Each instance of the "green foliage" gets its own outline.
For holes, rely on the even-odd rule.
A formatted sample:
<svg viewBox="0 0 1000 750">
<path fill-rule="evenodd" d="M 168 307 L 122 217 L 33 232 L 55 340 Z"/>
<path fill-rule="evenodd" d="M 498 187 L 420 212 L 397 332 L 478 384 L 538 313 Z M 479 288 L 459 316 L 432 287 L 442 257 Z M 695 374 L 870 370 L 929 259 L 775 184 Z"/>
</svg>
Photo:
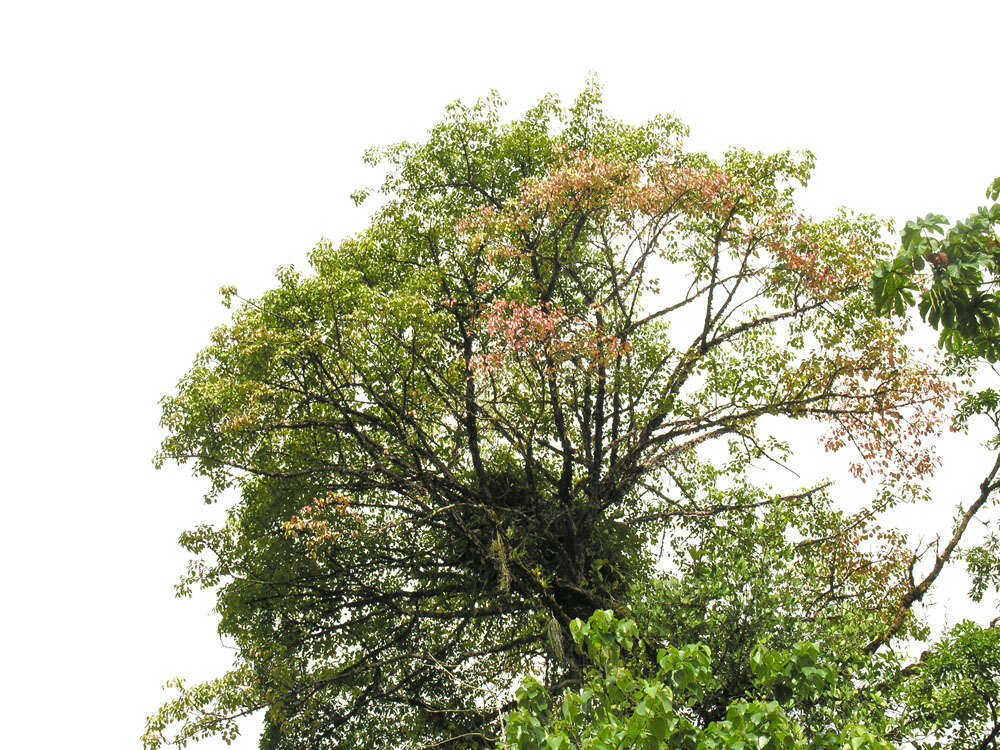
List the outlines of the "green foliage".
<svg viewBox="0 0 1000 750">
<path fill-rule="evenodd" d="M 908 728 L 908 735 L 915 748 L 951 748 L 955 750 L 997 747 L 1000 734 L 1000 627 L 983 628 L 965 620 L 953 628 L 922 656 L 915 678 L 907 682 L 904 688 L 906 707 L 900 723 Z"/>
<path fill-rule="evenodd" d="M 694 708 L 703 722 L 722 718 L 733 696 L 752 690 L 754 649 L 760 644 L 776 651 L 792 649 L 798 641 L 810 640 L 846 667 L 861 654 L 871 635 L 893 616 L 910 557 L 899 540 L 889 535 L 884 546 L 857 544 L 859 531 L 872 542 L 881 531 L 867 525 L 865 518 L 837 511 L 823 486 L 801 494 L 798 498 L 783 498 L 748 487 L 727 494 L 730 501 L 741 500 L 741 506 L 715 513 L 709 521 L 695 518 L 675 522 L 665 562 L 670 574 L 635 584 L 630 613 L 648 634 L 667 634 L 674 642 L 701 642 L 712 650 L 712 669 L 720 685 Z M 905 627 L 908 635 L 921 635 L 920 623 L 913 617 Z"/>
<path fill-rule="evenodd" d="M 954 354 L 973 352 L 993 363 L 1000 359 L 1000 299 L 996 287 L 1000 245 L 997 229 L 1000 225 L 1000 178 L 996 178 L 985 193 L 992 204 L 978 208 L 971 216 L 950 226 L 947 218 L 937 213 L 907 222 L 902 233 L 902 246 L 896 258 L 879 266 L 873 274 L 871 288 L 879 311 L 901 314 L 919 298 L 920 316 L 935 329 L 941 328 L 941 345 Z M 930 285 L 924 286 L 918 274 L 930 268 Z"/>
<path fill-rule="evenodd" d="M 964 557 L 971 579 L 971 585 L 970 596 L 975 601 L 981 601 L 986 593 L 1000 591 L 1000 538 L 995 533 L 990 535 L 980 544 L 965 552 Z"/>
<path fill-rule="evenodd" d="M 582 687 L 554 697 L 533 677 L 526 680 L 518 692 L 518 709 L 508 716 L 503 747 L 513 750 L 607 750 L 677 748 L 700 750 L 720 748 L 838 748 L 889 750 L 893 747 L 855 722 L 843 708 L 844 698 L 854 691 L 842 686 L 835 670 L 822 662 L 816 645 L 800 641 L 787 651 L 755 648 L 751 662 L 755 681 L 745 695 L 733 696 L 722 718 L 702 724 L 691 709 L 720 687 L 712 672 L 709 648 L 699 645 L 659 647 L 653 660 L 646 655 L 653 646 L 638 639 L 635 621 L 616 619 L 610 611 L 598 611 L 585 623 L 578 620 L 572 625 L 576 646 L 593 657 Z M 814 719 L 819 706 L 832 706 L 821 722 Z M 811 725 L 804 724 L 800 717 L 813 717 Z"/>
</svg>

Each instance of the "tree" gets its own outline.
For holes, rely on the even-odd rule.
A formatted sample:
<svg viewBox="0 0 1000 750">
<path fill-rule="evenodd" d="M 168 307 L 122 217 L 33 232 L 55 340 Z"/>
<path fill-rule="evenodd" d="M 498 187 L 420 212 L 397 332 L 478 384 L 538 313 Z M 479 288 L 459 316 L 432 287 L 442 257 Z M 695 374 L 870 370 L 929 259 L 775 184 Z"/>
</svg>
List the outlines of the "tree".
<svg viewBox="0 0 1000 750">
<path fill-rule="evenodd" d="M 704 644 L 711 655 L 712 688 L 696 694 L 686 709 L 694 726 L 710 727 L 757 688 L 751 659 L 761 643 L 777 653 L 813 639 L 844 663 L 921 629 L 908 601 L 912 555 L 900 535 L 878 528 L 877 511 L 912 495 L 935 464 L 932 443 L 956 390 L 933 359 L 925 360 L 905 343 L 906 321 L 880 315 L 868 292 L 868 278 L 889 252 L 879 219 L 845 211 L 821 221 L 796 212 L 793 192 L 809 178 L 812 155 L 731 150 L 721 161 L 683 148 L 684 126 L 665 115 L 637 127 L 606 116 L 594 84 L 566 110 L 548 96 L 518 120 L 502 122 L 498 97 L 452 106 L 420 145 L 405 143 L 368 154 L 388 172 L 370 228 L 336 245 L 322 240 L 311 255 L 311 273 L 280 270 L 277 289 L 242 303 L 163 404 L 164 443 L 159 459 L 187 462 L 210 483 L 208 499 L 229 502 L 228 521 L 220 527 L 198 526 L 180 540 L 196 557 L 180 589 L 202 586 L 216 590 L 221 632 L 237 646 L 233 670 L 216 681 L 186 688 L 149 720 L 146 746 L 236 732 L 239 717 L 260 710 L 266 715 L 261 747 L 491 746 L 502 737 L 503 717 L 515 708 L 514 688 L 528 671 L 552 700 L 579 688 L 595 666 L 572 632 L 599 610 L 635 618 L 645 643 Z M 788 456 L 775 431 L 787 420 L 812 420 L 824 428 L 827 448 L 855 450 L 855 475 L 884 481 L 874 506 L 852 514 L 836 508 L 823 481 L 782 492 L 754 480 L 756 464 Z"/>
<path fill-rule="evenodd" d="M 870 284 L 877 307 L 884 314 L 903 315 L 908 307 L 916 305 L 922 318 L 935 330 L 940 327 L 939 347 L 949 354 L 947 369 L 970 377 L 977 385 L 997 372 L 995 363 L 1000 355 L 1000 298 L 997 291 L 997 272 L 1000 267 L 1000 202 L 1000 177 L 987 188 L 986 196 L 993 204 L 978 208 L 968 219 L 950 224 L 944 215 L 934 214 L 907 222 L 898 255 L 877 267 Z M 916 746 L 938 747 L 943 738 L 954 748 L 997 748 L 1000 737 L 1000 616 L 984 627 L 970 621 L 960 622 L 921 655 L 920 660 L 902 670 L 901 722 L 928 731 L 931 742 L 915 741 Z M 999 487 L 1000 453 L 973 499 L 958 506 L 951 535 L 941 549 L 939 540 L 930 568 L 923 580 L 912 582 L 902 602 L 919 602 L 952 557 L 962 558 L 970 575 L 970 597 L 977 602 L 1000 588 L 1000 539 L 987 513 Z M 994 387 L 966 391 L 956 415 L 956 425 L 965 428 L 975 417 L 985 417 L 995 432 L 986 443 L 991 449 L 1000 446 L 1000 397 Z M 977 543 L 963 544 L 973 520 L 981 521 L 987 532 Z"/>
</svg>

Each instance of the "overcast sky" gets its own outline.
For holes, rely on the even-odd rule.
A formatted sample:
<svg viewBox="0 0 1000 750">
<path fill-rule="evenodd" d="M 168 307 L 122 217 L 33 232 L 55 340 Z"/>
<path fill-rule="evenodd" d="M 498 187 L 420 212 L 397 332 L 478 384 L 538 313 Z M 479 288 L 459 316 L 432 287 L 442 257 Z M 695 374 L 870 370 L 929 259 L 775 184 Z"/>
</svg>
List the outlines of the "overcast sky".
<svg viewBox="0 0 1000 750">
<path fill-rule="evenodd" d="M 180 531 L 217 514 L 199 501 L 203 487 L 179 468 L 155 472 L 150 462 L 159 440 L 157 400 L 174 385 L 224 314 L 216 290 L 227 283 L 250 295 L 266 290 L 276 265 L 301 262 L 316 239 L 341 237 L 360 228 L 364 215 L 347 196 L 374 178 L 360 161 L 365 147 L 421 137 L 449 101 L 500 90 L 516 114 L 549 90 L 571 99 L 591 71 L 601 76 L 610 113 L 631 120 L 670 110 L 691 125 L 691 145 L 717 152 L 731 144 L 767 149 L 810 147 L 819 161 L 803 205 L 821 215 L 842 204 L 902 220 L 932 210 L 963 217 L 982 201 L 985 187 L 1000 171 L 1000 108 L 996 38 L 1000 3 L 836 2 L 423 2 L 391 3 L 51 2 L 7 0 L 0 10 L 0 217 L 3 429 L 0 433 L 4 654 L 0 690 L 6 747 L 136 748 L 144 719 L 162 701 L 161 683 L 174 675 L 208 678 L 224 670 L 230 655 L 215 635 L 210 599 L 174 600 L 171 590 L 187 559 L 175 542 Z M 985 470 L 982 454 L 967 444 L 953 448 L 942 480 L 944 507 L 970 493 Z M 251 730 L 234 747 L 255 747 Z"/>
</svg>

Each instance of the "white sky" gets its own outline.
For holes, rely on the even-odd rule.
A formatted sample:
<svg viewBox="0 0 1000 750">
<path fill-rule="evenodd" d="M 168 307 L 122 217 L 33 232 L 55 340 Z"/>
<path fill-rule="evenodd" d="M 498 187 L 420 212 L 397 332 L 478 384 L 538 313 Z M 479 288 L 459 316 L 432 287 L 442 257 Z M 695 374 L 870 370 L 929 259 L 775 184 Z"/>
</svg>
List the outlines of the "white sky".
<svg viewBox="0 0 1000 750">
<path fill-rule="evenodd" d="M 174 674 L 204 679 L 222 671 L 230 656 L 215 637 L 210 599 L 174 600 L 171 590 L 187 558 L 175 543 L 179 532 L 212 515 L 200 502 L 201 485 L 178 468 L 155 472 L 150 462 L 159 440 L 157 399 L 170 389 L 223 316 L 216 289 L 231 282 L 250 295 L 266 289 L 277 264 L 298 263 L 321 235 L 336 239 L 359 228 L 364 217 L 347 195 L 373 179 L 359 159 L 367 146 L 421 137 L 449 101 L 499 89 L 517 113 L 549 89 L 570 100 L 591 70 L 601 75 L 610 113 L 632 120 L 671 110 L 692 126 L 692 145 L 716 151 L 732 144 L 769 149 L 809 147 L 819 162 L 804 204 L 818 214 L 842 204 L 902 219 L 933 210 L 962 217 L 982 201 L 984 188 L 1000 171 L 997 34 L 1000 6 L 997 2 L 676 3 L 493 2 L 328 3 L 7 1 L 0 10 L 0 232 L 3 340 L 1 461 L 4 520 L 0 559 L 5 580 L 1 706 L 6 747 L 136 748 L 145 716 L 161 702 L 160 684 Z M 970 495 L 987 466 L 969 441 L 955 448 L 941 487 Z M 255 747 L 252 730 L 233 746 Z"/>
</svg>

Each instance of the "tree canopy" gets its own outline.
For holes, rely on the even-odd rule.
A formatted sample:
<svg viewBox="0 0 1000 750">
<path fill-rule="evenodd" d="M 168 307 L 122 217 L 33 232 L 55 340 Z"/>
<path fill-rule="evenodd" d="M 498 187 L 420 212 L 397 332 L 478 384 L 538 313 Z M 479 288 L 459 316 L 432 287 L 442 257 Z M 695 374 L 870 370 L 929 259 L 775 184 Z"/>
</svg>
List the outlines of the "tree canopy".
<svg viewBox="0 0 1000 750">
<path fill-rule="evenodd" d="M 913 608 L 936 578 L 915 580 L 916 559 L 903 534 L 880 526 L 879 512 L 918 497 L 935 464 L 934 443 L 960 393 L 939 358 L 907 343 L 908 319 L 888 315 L 868 284 L 893 259 L 883 220 L 844 210 L 823 220 L 799 212 L 794 193 L 810 177 L 812 155 L 729 150 L 720 160 L 684 147 L 685 126 L 669 115 L 636 126 L 609 117 L 592 83 L 568 108 L 548 96 L 518 119 L 504 121 L 499 97 L 451 106 L 423 140 L 371 151 L 366 158 L 387 172 L 369 228 L 339 243 L 318 242 L 306 273 L 284 268 L 274 289 L 252 300 L 223 289 L 235 311 L 162 406 L 166 434 L 159 460 L 186 462 L 208 482 L 208 500 L 227 503 L 227 522 L 191 529 L 180 541 L 195 557 L 179 590 L 214 589 L 221 631 L 236 647 L 232 671 L 203 685 L 174 682 L 178 695 L 148 720 L 146 746 L 236 733 L 241 716 L 264 713 L 261 747 L 658 747 L 673 730 L 677 747 L 735 747 L 736 737 L 788 737 L 767 747 L 875 747 L 945 731 L 968 705 L 906 713 L 940 675 L 968 675 L 943 643 L 917 666 L 905 666 L 895 643 L 928 635 Z M 764 483 L 757 467 L 789 457 L 782 426 L 793 420 L 816 423 L 828 451 L 851 451 L 853 474 L 877 486 L 872 505 L 849 511 L 836 503 L 830 483 L 817 475 L 788 492 Z M 996 654 L 994 631 L 968 626 L 947 636 L 976 654 Z M 978 579 L 989 590 L 997 581 L 987 549 Z M 987 722 L 998 701 L 987 696 L 976 721 Z M 982 508 L 994 488 L 996 467 L 982 485 Z"/>
</svg>

